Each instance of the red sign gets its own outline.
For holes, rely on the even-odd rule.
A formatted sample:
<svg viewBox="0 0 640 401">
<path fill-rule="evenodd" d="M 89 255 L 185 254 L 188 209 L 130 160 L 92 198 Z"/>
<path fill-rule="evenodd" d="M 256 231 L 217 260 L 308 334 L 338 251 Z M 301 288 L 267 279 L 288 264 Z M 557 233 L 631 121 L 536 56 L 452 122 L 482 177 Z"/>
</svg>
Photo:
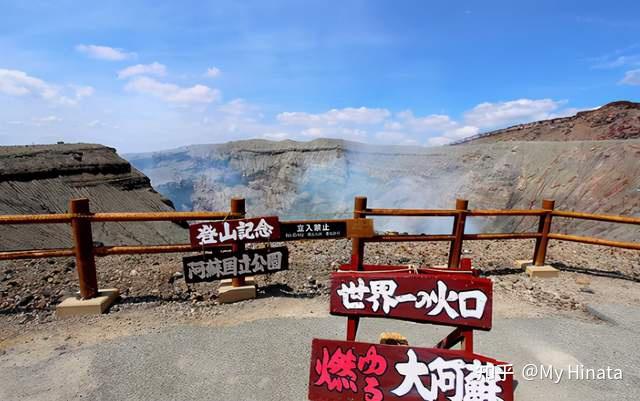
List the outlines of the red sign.
<svg viewBox="0 0 640 401">
<path fill-rule="evenodd" d="M 490 279 L 474 277 L 470 274 L 438 273 L 419 274 L 405 273 L 379 273 L 350 271 L 332 273 L 331 278 L 330 313 L 336 315 L 378 317 L 384 317 L 454 326 L 458 326 L 490 330 L 492 323 L 492 283 Z M 397 269 L 404 268 L 398 265 Z"/>
<path fill-rule="evenodd" d="M 259 242 L 279 239 L 280 234 L 279 220 L 277 216 L 268 217 L 210 222 L 191 224 L 189 228 L 190 234 L 190 242 L 193 247 L 204 247 L 236 242 Z"/>
<path fill-rule="evenodd" d="M 312 345 L 309 392 L 308 399 L 314 401 L 392 401 L 396 400 L 417 401 L 465 401 L 469 400 L 486 401 L 513 401 L 513 366 L 479 355 L 461 351 L 427 348 L 314 339 Z"/>
</svg>

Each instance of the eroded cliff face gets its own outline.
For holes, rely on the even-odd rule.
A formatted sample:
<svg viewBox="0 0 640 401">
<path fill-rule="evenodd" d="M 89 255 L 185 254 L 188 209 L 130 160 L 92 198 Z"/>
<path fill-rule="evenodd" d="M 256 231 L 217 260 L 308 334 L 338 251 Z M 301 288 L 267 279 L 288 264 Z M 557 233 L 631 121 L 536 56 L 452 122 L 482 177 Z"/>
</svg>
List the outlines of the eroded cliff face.
<svg viewBox="0 0 640 401">
<path fill-rule="evenodd" d="M 370 207 L 433 208 L 452 208 L 456 197 L 469 199 L 471 208 L 536 208 L 543 198 L 556 199 L 556 208 L 599 213 L 637 215 L 640 211 L 640 140 L 610 141 L 536 142 L 508 142 L 435 148 L 387 147 L 324 139 L 301 143 L 292 141 L 274 142 L 258 140 L 234 142 L 220 145 L 198 145 L 169 151 L 125 156 L 150 178 L 155 188 L 174 201 L 179 209 L 226 210 L 230 196 L 246 197 L 248 213 L 254 215 L 275 213 L 284 218 L 331 218 L 351 215 L 354 195 L 368 196 Z M 606 234 L 608 238 L 639 239 L 638 230 L 633 227 L 590 222 L 569 225 L 566 219 L 556 219 L 554 229 L 583 234 Z M 414 219 L 378 219 L 377 228 L 416 232 L 448 232 L 451 223 L 446 218 Z M 534 218 L 474 219 L 470 220 L 469 230 L 504 231 L 533 229 L 538 224 Z"/>
<path fill-rule="evenodd" d="M 69 199 L 84 197 L 90 198 L 91 210 L 95 212 L 114 211 L 164 211 L 173 210 L 171 203 L 150 187 L 149 179 L 116 154 L 114 149 L 99 145 L 83 144 L 62 144 L 58 145 L 14 146 L 0 147 L 0 214 L 63 213 L 67 211 Z M 187 238 L 185 231 L 174 223 L 150 222 L 146 223 L 96 223 L 93 230 L 94 240 L 108 245 L 117 244 L 166 243 L 185 242 Z M 12 226 L 0 225 L 0 250 L 8 250 L 50 247 L 71 247 L 70 228 L 64 224 L 44 225 L 18 225 Z"/>
</svg>

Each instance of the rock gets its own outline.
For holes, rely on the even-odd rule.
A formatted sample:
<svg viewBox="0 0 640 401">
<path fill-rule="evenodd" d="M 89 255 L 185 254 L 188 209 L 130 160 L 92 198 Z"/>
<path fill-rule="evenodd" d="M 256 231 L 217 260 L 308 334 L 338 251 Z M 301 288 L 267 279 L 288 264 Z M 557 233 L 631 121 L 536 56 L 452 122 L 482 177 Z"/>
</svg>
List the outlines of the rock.
<svg viewBox="0 0 640 401">
<path fill-rule="evenodd" d="M 29 294 L 25 296 L 21 297 L 17 304 L 19 306 L 25 306 L 31 302 L 34 298 L 34 296 L 33 294 Z"/>
<path fill-rule="evenodd" d="M 582 292 L 591 294 L 595 294 L 595 292 L 592 288 L 588 287 L 583 287 L 579 289 Z"/>
<path fill-rule="evenodd" d="M 168 278 L 167 282 L 170 284 L 172 284 L 177 280 L 183 277 L 183 273 L 181 272 L 175 272 Z"/>
<path fill-rule="evenodd" d="M 138 274 L 137 270 L 133 269 L 132 269 L 129 274 L 131 276 L 137 276 Z"/>
</svg>

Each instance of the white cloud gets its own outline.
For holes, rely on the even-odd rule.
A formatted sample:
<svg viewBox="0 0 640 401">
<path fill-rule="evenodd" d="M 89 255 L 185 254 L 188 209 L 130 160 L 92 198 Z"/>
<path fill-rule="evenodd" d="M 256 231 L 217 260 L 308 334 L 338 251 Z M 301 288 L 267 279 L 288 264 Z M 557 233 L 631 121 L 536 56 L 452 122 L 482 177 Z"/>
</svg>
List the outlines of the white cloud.
<svg viewBox="0 0 640 401">
<path fill-rule="evenodd" d="M 266 139 L 271 140 L 279 141 L 289 139 L 291 135 L 289 133 L 283 132 L 274 132 L 272 133 L 266 133 L 262 134 L 262 138 Z"/>
<path fill-rule="evenodd" d="M 63 88 L 45 81 L 39 78 L 31 76 L 22 71 L 16 70 L 0 69 L 0 94 L 19 97 L 25 97 L 29 96 L 39 98 L 51 103 L 63 105 L 75 105 L 82 99 L 93 94 L 95 90 L 89 86 L 84 86 L 68 85 L 65 90 L 68 93 L 69 89 L 73 89 L 75 93 L 63 95 Z"/>
<path fill-rule="evenodd" d="M 367 141 L 367 131 L 361 128 L 347 127 L 332 126 L 330 127 L 310 127 L 303 130 L 299 133 L 301 137 L 305 139 L 328 138 L 336 138 L 354 141 Z"/>
<path fill-rule="evenodd" d="M 481 130 L 477 127 L 473 126 L 460 126 L 444 132 L 441 136 L 432 137 L 427 139 L 427 144 L 433 146 L 439 146 L 447 144 L 462 139 L 478 134 Z"/>
<path fill-rule="evenodd" d="M 59 122 L 63 121 L 62 118 L 59 117 L 54 115 L 50 115 L 49 116 L 38 118 L 36 118 L 32 119 L 36 122 L 45 123 Z"/>
<path fill-rule="evenodd" d="M 624 56 L 618 56 L 614 58 L 601 60 L 592 66 L 592 68 L 597 69 L 610 69 L 632 65 L 640 65 L 640 55 L 626 55 Z"/>
<path fill-rule="evenodd" d="M 92 58 L 97 59 L 112 61 L 119 61 L 129 59 L 135 57 L 135 53 L 130 53 L 126 52 L 122 49 L 107 46 L 91 45 L 87 45 L 81 44 L 76 46 L 77 51 L 87 55 Z"/>
<path fill-rule="evenodd" d="M 394 131 L 380 131 L 375 134 L 375 138 L 380 142 L 385 144 L 402 145 L 417 145 L 418 141 L 410 137 L 406 134 L 402 132 Z"/>
<path fill-rule="evenodd" d="M 448 138 L 444 136 L 435 136 L 437 137 L 432 137 L 427 139 L 427 145 L 432 146 L 441 146 L 446 145 L 452 142 L 452 139 Z"/>
<path fill-rule="evenodd" d="M 220 105 L 217 109 L 221 112 L 228 115 L 239 116 L 257 112 L 258 108 L 248 103 L 243 99 L 237 98 L 239 99 L 234 99 L 224 104 Z"/>
<path fill-rule="evenodd" d="M 511 101 L 492 103 L 487 102 L 479 104 L 469 111 L 464 114 L 464 119 L 467 124 L 481 128 L 493 128 L 502 127 L 514 124 L 546 119 L 552 118 L 553 114 L 565 101 L 555 101 L 551 99 L 519 99 Z"/>
<path fill-rule="evenodd" d="M 183 87 L 173 84 L 160 82 L 152 78 L 142 76 L 132 79 L 125 87 L 126 90 L 143 94 L 152 95 L 168 102 L 183 104 L 206 103 L 210 103 L 219 100 L 221 96 L 220 91 L 200 84 L 195 85 L 191 87 Z"/>
<path fill-rule="evenodd" d="M 401 124 L 409 129 L 409 130 L 420 133 L 433 133 L 451 129 L 457 126 L 457 123 L 448 116 L 435 114 L 423 117 L 415 117 L 411 111 L 407 110 L 399 113 L 397 113 L 397 117 L 401 119 L 402 123 Z"/>
<path fill-rule="evenodd" d="M 621 84 L 628 85 L 640 85 L 640 69 L 634 69 L 636 70 L 631 70 L 626 72 L 624 77 L 620 82 Z"/>
<path fill-rule="evenodd" d="M 219 68 L 215 67 L 211 67 L 209 68 L 208 68 L 205 74 L 206 77 L 212 78 L 216 78 L 220 76 L 221 75 L 221 71 Z"/>
<path fill-rule="evenodd" d="M 314 126 L 319 125 L 324 125 L 333 126 L 341 123 L 352 124 L 358 124 L 365 125 L 382 123 L 391 113 L 385 109 L 360 107 L 361 108 L 354 108 L 332 109 L 324 113 L 314 114 L 303 112 L 284 112 L 277 115 L 277 120 L 282 123 L 289 125 Z"/>
<path fill-rule="evenodd" d="M 17 120 L 7 121 L 6 124 L 13 125 L 23 126 L 28 127 L 39 127 L 56 123 L 59 123 L 63 121 L 63 119 L 57 116 L 53 115 L 49 115 L 44 117 L 34 117 L 29 121 L 25 121 Z"/>
<path fill-rule="evenodd" d="M 150 64 L 139 64 L 127 67 L 123 69 L 118 72 L 118 78 L 123 79 L 138 75 L 145 75 L 166 76 L 166 66 L 157 62 L 154 62 Z"/>
<path fill-rule="evenodd" d="M 24 72 L 17 70 L 0 69 L 0 93 L 12 96 L 19 96 L 34 95 L 46 100 L 54 100 L 58 95 L 58 89 L 54 86 L 49 84 L 38 78 L 30 76 Z"/>
<path fill-rule="evenodd" d="M 95 93 L 95 89 L 93 87 L 89 86 L 76 86 L 75 89 L 75 96 L 77 100 L 79 100 L 83 98 L 91 96 Z"/>
<path fill-rule="evenodd" d="M 313 128 L 308 128 L 302 131 L 301 130 L 301 135 L 305 137 L 312 138 L 319 138 L 325 135 L 325 131 L 321 128 L 315 127 L 311 127 Z"/>
</svg>

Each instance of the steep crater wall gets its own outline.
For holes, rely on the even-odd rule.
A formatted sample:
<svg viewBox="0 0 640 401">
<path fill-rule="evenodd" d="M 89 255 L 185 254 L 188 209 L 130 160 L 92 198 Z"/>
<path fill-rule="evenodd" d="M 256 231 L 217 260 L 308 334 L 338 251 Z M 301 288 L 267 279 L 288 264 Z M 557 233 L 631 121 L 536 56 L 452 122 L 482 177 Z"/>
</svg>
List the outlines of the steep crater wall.
<svg viewBox="0 0 640 401">
<path fill-rule="evenodd" d="M 371 207 L 432 208 L 452 208 L 456 197 L 469 199 L 472 208 L 536 208 L 543 198 L 555 199 L 559 209 L 638 216 L 640 204 L 640 140 L 610 141 L 536 142 L 509 142 L 434 148 L 386 147 L 323 139 L 304 143 L 289 141 L 275 142 L 256 140 L 214 145 L 197 145 L 164 152 L 126 155 L 129 160 L 151 178 L 153 185 L 170 198 L 182 209 L 219 210 L 227 206 L 230 196 L 246 197 L 248 213 L 255 215 L 276 213 L 285 218 L 322 218 L 343 217 L 351 215 L 354 195 L 366 195 Z M 638 227 L 556 219 L 554 230 L 589 235 L 604 235 L 608 238 L 640 240 Z M 419 219 L 395 219 L 378 219 L 377 228 L 403 231 L 439 233 L 450 231 L 450 221 L 445 218 Z M 532 230 L 538 226 L 534 218 L 483 219 L 470 219 L 469 231 L 493 231 Z"/>
<path fill-rule="evenodd" d="M 116 211 L 173 211 L 172 203 L 153 189 L 148 178 L 119 156 L 114 149 L 99 145 L 85 144 L 60 144 L 55 145 L 15 146 L 0 147 L 0 214 L 63 213 L 67 211 L 69 200 L 73 198 L 86 197 L 90 199 L 91 208 L 93 212 Z M 154 243 L 160 244 L 186 241 L 187 236 L 184 229 L 171 222 L 151 222 L 147 223 L 94 223 L 94 240 L 108 245 Z M 70 228 L 64 224 L 42 225 L 0 225 L 0 250 L 9 250 L 71 246 Z"/>
</svg>

